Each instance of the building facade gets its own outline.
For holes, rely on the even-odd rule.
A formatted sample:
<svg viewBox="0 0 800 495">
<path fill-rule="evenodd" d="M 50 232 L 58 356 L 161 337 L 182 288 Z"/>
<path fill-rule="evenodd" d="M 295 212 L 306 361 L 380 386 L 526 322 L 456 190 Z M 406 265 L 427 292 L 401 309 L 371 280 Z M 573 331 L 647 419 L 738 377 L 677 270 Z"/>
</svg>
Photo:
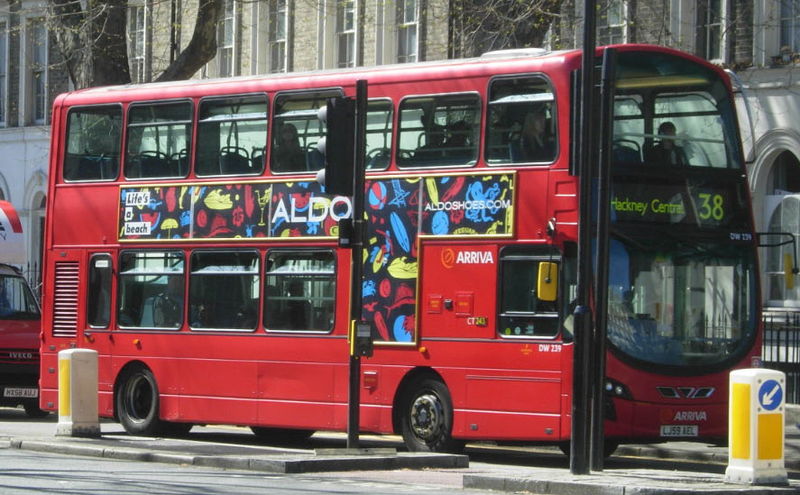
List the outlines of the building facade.
<svg viewBox="0 0 800 495">
<path fill-rule="evenodd" d="M 787 232 L 800 236 L 800 133 L 797 129 L 800 99 L 800 0 L 598 0 L 597 43 L 652 43 L 676 47 L 729 69 L 740 92 L 740 123 L 746 147 L 758 231 Z M 465 52 L 456 29 L 454 8 L 470 0 L 224 0 L 224 13 L 216 29 L 218 47 L 216 56 L 194 76 L 200 78 L 292 72 L 444 59 Z M 35 274 L 40 264 L 49 144 L 49 108 L 55 95 L 71 88 L 48 27 L 45 1 L 14 0 L 0 17 L 0 198 L 11 201 L 22 215 L 30 261 L 27 268 Z M 129 0 L 128 53 L 133 82 L 152 82 L 188 44 L 194 28 L 198 0 Z M 763 298 L 769 308 L 800 308 L 800 283 L 791 289 L 784 274 L 784 259 L 791 246 L 767 248 L 762 252 Z M 579 48 L 582 37 L 583 1 L 562 0 L 560 16 L 555 17 L 545 42 L 546 49 Z"/>
</svg>

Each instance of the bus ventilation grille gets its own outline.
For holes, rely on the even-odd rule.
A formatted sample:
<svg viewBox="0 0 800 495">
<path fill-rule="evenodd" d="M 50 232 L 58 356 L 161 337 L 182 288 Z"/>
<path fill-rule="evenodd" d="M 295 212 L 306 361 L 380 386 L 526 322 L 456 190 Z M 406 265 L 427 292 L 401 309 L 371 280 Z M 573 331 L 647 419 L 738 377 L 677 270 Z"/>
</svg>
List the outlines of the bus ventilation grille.
<svg viewBox="0 0 800 495">
<path fill-rule="evenodd" d="M 55 289 L 53 311 L 53 336 L 58 337 L 75 337 L 77 333 L 79 281 L 79 267 L 77 262 L 61 262 L 56 264 L 55 271 Z"/>
</svg>

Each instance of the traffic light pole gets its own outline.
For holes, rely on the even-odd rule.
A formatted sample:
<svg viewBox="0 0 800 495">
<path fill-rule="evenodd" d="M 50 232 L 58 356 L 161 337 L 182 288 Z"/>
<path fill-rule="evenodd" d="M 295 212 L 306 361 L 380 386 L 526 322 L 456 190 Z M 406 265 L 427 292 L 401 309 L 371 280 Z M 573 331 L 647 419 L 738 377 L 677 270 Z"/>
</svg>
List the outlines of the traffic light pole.
<svg viewBox="0 0 800 495">
<path fill-rule="evenodd" d="M 362 294 L 363 262 L 362 257 L 366 226 L 364 216 L 365 156 L 365 136 L 367 101 L 367 80 L 358 80 L 356 84 L 356 125 L 355 140 L 352 217 L 353 221 L 353 236 L 351 248 L 351 259 L 350 342 L 348 412 L 347 435 L 347 449 L 359 449 L 360 397 L 361 356 L 356 350 L 355 342 L 358 334 L 358 326 L 362 321 Z"/>
<path fill-rule="evenodd" d="M 593 364 L 590 350 L 593 339 L 593 316 L 590 292 L 592 285 L 592 253 L 591 249 L 592 223 L 592 186 L 593 182 L 592 149 L 594 142 L 594 109 L 593 100 L 594 88 L 595 14 L 596 0 L 584 0 L 583 54 L 581 74 L 579 145 L 578 149 L 579 197 L 579 218 L 577 304 L 574 315 L 573 393 L 572 402 L 570 468 L 571 474 L 588 474 L 590 470 L 590 457 L 591 389 Z"/>
</svg>

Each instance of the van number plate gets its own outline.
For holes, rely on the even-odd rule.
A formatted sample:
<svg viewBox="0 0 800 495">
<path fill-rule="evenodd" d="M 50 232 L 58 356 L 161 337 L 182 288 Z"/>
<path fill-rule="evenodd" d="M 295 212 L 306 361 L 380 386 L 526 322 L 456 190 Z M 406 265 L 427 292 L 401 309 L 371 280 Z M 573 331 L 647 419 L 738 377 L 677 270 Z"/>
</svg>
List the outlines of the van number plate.
<svg viewBox="0 0 800 495">
<path fill-rule="evenodd" d="M 4 397 L 13 398 L 38 398 L 38 388 L 9 387 L 5 387 L 3 395 Z"/>
<path fill-rule="evenodd" d="M 698 437 L 698 425 L 661 425 L 661 429 L 660 434 L 661 437 Z"/>
</svg>

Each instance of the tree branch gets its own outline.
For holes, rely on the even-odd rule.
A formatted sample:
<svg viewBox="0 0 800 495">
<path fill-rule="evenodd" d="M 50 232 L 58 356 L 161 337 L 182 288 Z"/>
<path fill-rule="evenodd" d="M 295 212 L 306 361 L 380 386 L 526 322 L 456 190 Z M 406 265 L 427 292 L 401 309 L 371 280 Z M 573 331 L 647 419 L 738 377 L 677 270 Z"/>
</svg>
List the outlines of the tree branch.
<svg viewBox="0 0 800 495">
<path fill-rule="evenodd" d="M 190 42 L 177 58 L 156 80 L 165 81 L 187 79 L 191 77 L 209 61 L 215 57 L 217 49 L 216 30 L 222 15 L 223 5 L 223 0 L 200 0 L 193 36 Z"/>
</svg>

